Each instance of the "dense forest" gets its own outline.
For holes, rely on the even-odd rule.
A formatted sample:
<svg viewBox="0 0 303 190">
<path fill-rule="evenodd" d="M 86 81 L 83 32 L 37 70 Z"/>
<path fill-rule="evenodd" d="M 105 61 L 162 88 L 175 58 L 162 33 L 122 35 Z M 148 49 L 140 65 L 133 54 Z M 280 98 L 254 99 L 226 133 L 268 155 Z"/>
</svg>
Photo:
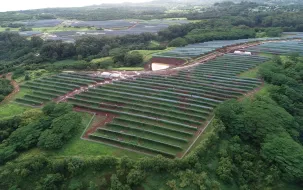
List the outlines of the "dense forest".
<svg viewBox="0 0 303 190">
<path fill-rule="evenodd" d="M 266 92 L 259 93 L 254 97 L 247 98 L 241 101 L 231 100 L 224 103 L 216 110 L 216 117 L 211 126 L 212 130 L 204 141 L 182 160 L 173 160 L 158 156 L 154 158 L 143 158 L 136 162 L 126 157 L 119 159 L 110 156 L 89 158 L 85 159 L 79 157 L 55 159 L 48 158 L 41 154 L 28 158 L 19 158 L 2 166 L 0 176 L 0 188 L 5 189 L 25 189 L 29 187 L 35 189 L 106 189 L 118 190 L 140 189 L 147 179 L 157 176 L 153 189 L 219 189 L 223 188 L 250 189 L 292 189 L 289 184 L 299 187 L 303 185 L 303 172 L 302 109 L 302 72 L 303 60 L 296 55 L 291 55 L 287 57 L 275 57 L 272 61 L 261 66 L 259 73 L 267 83 Z M 44 149 L 58 149 L 68 140 L 70 136 L 79 126 L 79 117 L 71 111 L 71 107 L 66 104 L 49 104 L 40 111 L 32 111 L 13 118 L 1 120 L 1 159 L 2 164 L 15 157 L 21 152 L 37 147 Z M 83 176 L 92 171 L 96 178 L 88 179 Z M 67 126 L 64 131 L 60 130 L 62 125 Z M 104 176 L 105 172 L 109 177 Z"/>
<path fill-rule="evenodd" d="M 13 87 L 10 83 L 10 81 L 4 78 L 0 78 L 0 103 L 5 97 L 6 96 L 13 91 Z"/>
</svg>

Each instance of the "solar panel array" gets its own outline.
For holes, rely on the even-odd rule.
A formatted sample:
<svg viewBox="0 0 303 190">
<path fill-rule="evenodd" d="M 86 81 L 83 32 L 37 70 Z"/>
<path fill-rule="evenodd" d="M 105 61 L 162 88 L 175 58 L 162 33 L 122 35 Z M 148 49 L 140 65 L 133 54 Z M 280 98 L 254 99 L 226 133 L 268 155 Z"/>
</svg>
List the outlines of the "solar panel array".
<svg viewBox="0 0 303 190">
<path fill-rule="evenodd" d="M 282 55 L 286 55 L 292 53 L 298 53 L 301 55 L 303 55 L 303 42 L 299 41 L 282 41 L 278 42 L 264 43 L 263 44 L 256 46 L 248 48 L 247 47 L 247 51 L 249 51 L 257 53 L 264 53 Z"/>
</svg>

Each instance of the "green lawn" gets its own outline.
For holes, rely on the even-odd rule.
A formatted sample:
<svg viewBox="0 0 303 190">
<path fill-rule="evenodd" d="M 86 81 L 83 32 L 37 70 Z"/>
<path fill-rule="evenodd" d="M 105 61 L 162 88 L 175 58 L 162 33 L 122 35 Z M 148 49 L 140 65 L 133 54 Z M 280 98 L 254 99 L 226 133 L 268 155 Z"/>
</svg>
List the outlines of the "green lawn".
<svg viewBox="0 0 303 190">
<path fill-rule="evenodd" d="M 31 90 L 27 89 L 20 89 L 20 91 L 9 101 L 11 102 L 4 102 L 1 104 L 0 105 L 0 118 L 3 118 L 17 115 L 22 113 L 27 110 L 32 109 L 31 107 L 22 105 L 14 102 L 13 103 L 14 99 L 22 97 L 27 94 L 31 94 L 32 92 Z"/>
<path fill-rule="evenodd" d="M 0 118 L 3 118 L 17 115 L 22 113 L 26 111 L 27 110 L 31 109 L 31 107 L 24 106 L 16 103 L 8 103 L 10 104 L 5 104 L 0 106 Z"/>
<path fill-rule="evenodd" d="M 259 67 L 257 67 L 252 69 L 251 69 L 242 73 L 239 75 L 240 77 L 253 78 L 258 78 L 258 73 Z"/>
</svg>

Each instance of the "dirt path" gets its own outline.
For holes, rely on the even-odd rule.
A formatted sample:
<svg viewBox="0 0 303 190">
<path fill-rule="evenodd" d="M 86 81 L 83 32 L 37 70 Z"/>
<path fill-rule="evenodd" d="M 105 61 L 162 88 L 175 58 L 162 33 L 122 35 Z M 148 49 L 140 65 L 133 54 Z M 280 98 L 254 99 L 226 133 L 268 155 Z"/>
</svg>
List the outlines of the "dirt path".
<svg viewBox="0 0 303 190">
<path fill-rule="evenodd" d="M 127 28 L 129 29 L 126 30 L 129 30 L 137 26 L 138 24 L 138 22 L 135 23 L 135 24 Z"/>
<path fill-rule="evenodd" d="M 265 82 L 264 84 L 264 81 L 262 81 L 262 84 L 258 86 L 258 87 L 253 89 L 253 90 L 248 92 L 244 94 L 239 99 L 238 97 L 238 101 L 242 101 L 244 99 L 248 97 L 251 97 L 261 90 L 264 86 Z"/>
<path fill-rule="evenodd" d="M 10 94 L 6 96 L 4 100 L 1 103 L 0 101 L 0 105 L 5 103 L 11 100 L 12 100 L 12 99 L 20 90 L 20 88 L 18 84 L 15 80 L 12 79 L 12 73 L 8 73 L 7 75 L 6 73 L 6 79 L 11 81 L 11 85 L 12 85 L 14 89 Z"/>
<path fill-rule="evenodd" d="M 91 85 L 78 88 L 73 91 L 59 97 L 53 100 L 57 103 L 66 101 L 67 99 L 72 97 L 83 92 L 87 92 L 89 89 L 99 87 L 97 86 L 102 86 L 102 85 L 111 83 L 111 81 L 105 80 L 106 81 L 99 82 Z"/>
</svg>

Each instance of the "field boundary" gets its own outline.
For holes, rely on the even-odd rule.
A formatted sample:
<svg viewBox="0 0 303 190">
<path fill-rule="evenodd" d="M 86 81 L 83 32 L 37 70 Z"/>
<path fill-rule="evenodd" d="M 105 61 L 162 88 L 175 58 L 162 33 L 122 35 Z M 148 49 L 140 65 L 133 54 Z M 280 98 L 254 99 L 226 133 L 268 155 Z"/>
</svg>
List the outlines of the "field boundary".
<svg viewBox="0 0 303 190">
<path fill-rule="evenodd" d="M 193 142 L 184 153 L 182 157 L 180 158 L 183 159 L 184 158 L 192 147 L 200 137 L 203 133 L 204 135 L 204 132 L 208 127 L 213 120 L 215 116 L 215 113 L 211 119 L 210 119 L 208 123 L 203 129 L 201 132 Z"/>
<path fill-rule="evenodd" d="M 43 107 L 41 106 L 43 105 L 37 106 L 35 106 L 27 104 L 22 103 L 14 101 L 12 103 L 18 104 L 26 107 L 39 108 Z"/>
<path fill-rule="evenodd" d="M 107 143 L 94 140 L 87 138 L 83 138 L 81 137 L 82 140 L 84 140 L 97 143 L 99 144 L 103 144 L 109 146 L 121 149 L 133 152 L 140 154 L 145 154 L 143 155 L 152 156 L 154 157 L 158 155 L 164 156 L 160 154 L 153 154 L 147 153 L 140 151 L 139 151 L 132 149 L 126 148 L 119 146 Z"/>
<path fill-rule="evenodd" d="M 84 137 L 85 133 L 89 127 L 96 115 L 96 113 L 90 112 L 93 113 L 93 115 L 89 122 L 85 128 L 80 138 L 84 140 L 83 135 Z M 89 113 L 89 112 L 85 112 L 88 113 Z"/>
</svg>

